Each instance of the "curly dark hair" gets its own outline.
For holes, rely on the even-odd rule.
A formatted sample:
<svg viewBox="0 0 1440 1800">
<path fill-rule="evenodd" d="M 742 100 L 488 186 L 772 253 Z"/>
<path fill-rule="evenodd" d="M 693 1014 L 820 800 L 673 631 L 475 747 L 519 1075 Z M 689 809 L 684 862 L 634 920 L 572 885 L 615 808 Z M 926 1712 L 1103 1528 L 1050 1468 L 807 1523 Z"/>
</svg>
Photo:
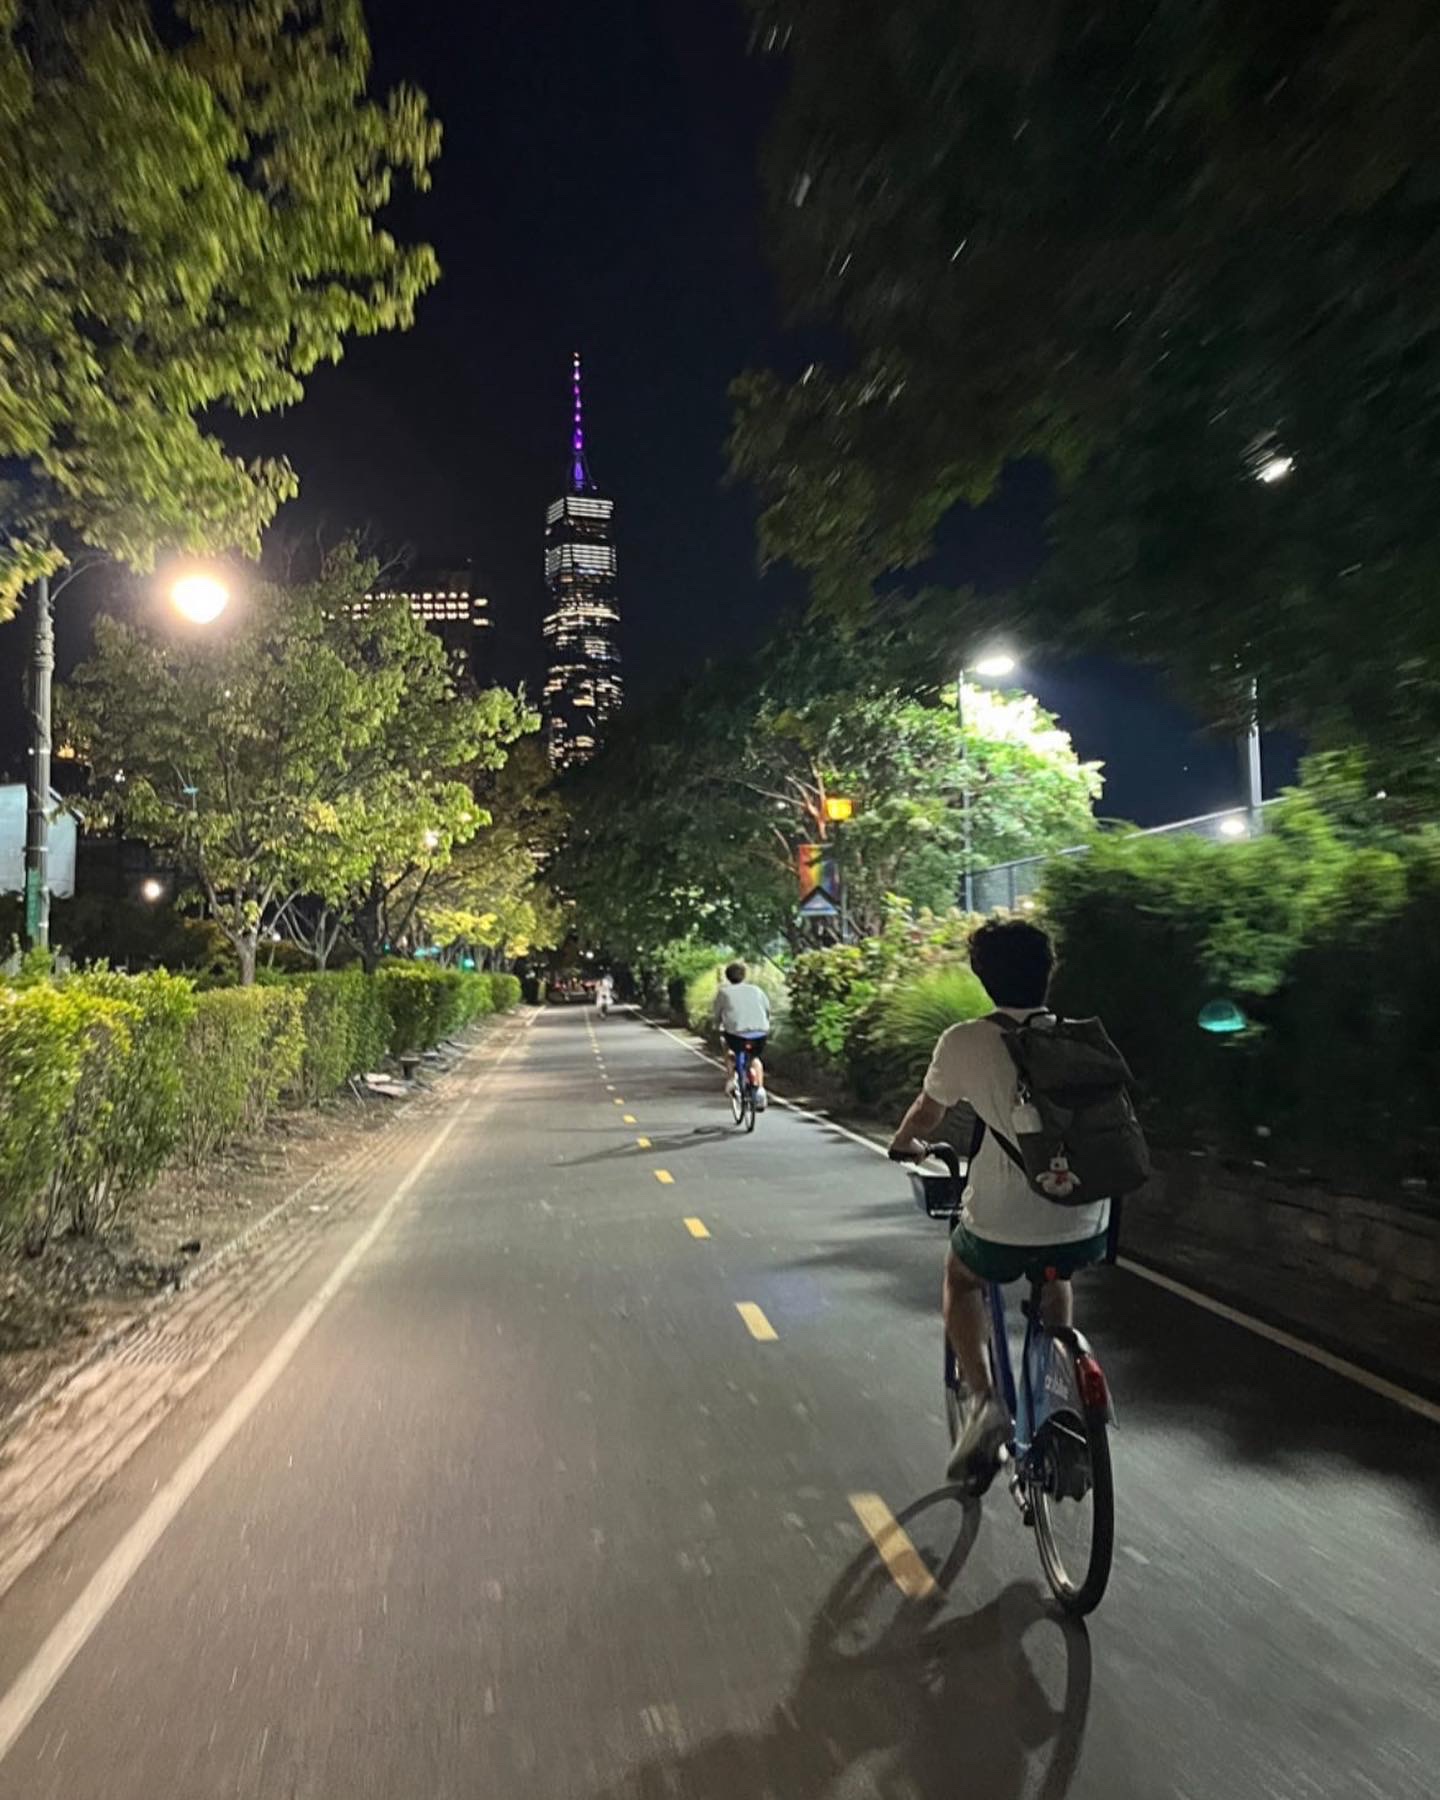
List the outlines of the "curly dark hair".
<svg viewBox="0 0 1440 1800">
<path fill-rule="evenodd" d="M 1023 919 L 991 920 L 974 931 L 969 944 L 971 968 L 996 1006 L 1043 1007 L 1057 961 L 1052 940 L 1042 928 Z"/>
</svg>

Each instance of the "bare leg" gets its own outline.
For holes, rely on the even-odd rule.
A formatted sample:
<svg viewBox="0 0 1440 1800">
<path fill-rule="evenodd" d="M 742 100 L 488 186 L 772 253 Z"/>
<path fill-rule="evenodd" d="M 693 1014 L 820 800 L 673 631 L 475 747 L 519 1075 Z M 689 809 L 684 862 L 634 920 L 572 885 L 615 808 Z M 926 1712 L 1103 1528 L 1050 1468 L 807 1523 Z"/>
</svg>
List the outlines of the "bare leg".
<svg viewBox="0 0 1440 1800">
<path fill-rule="evenodd" d="M 947 1254 L 944 1279 L 943 1312 L 947 1336 L 959 1362 L 968 1393 L 975 1396 L 986 1395 L 993 1390 L 987 1350 L 990 1326 L 983 1285 L 951 1252 Z"/>
<path fill-rule="evenodd" d="M 1042 1320 L 1048 1328 L 1067 1327 L 1073 1323 L 1073 1293 L 1071 1280 L 1065 1279 L 1046 1283 L 1041 1292 L 1040 1303 Z"/>
<path fill-rule="evenodd" d="M 762 1060 L 757 1056 L 751 1059 L 751 1072 L 750 1077 L 751 1085 L 760 1088 L 764 1086 L 764 1070 Z"/>
</svg>

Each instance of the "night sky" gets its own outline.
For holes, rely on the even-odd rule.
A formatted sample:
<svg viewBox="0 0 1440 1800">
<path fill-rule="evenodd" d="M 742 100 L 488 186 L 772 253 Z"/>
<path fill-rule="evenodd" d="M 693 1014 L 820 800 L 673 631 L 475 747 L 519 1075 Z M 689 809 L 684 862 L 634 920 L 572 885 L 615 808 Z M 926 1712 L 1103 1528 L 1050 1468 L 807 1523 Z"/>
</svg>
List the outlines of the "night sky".
<svg viewBox="0 0 1440 1800">
<path fill-rule="evenodd" d="M 445 276 L 422 302 L 414 331 L 355 343 L 340 366 L 317 373 L 301 406 L 232 434 L 236 449 L 283 451 L 301 474 L 302 497 L 282 514 L 281 530 L 337 536 L 356 527 L 434 567 L 470 560 L 496 620 L 493 673 L 536 686 L 541 664 L 543 510 L 565 474 L 570 350 L 585 356 L 590 464 L 599 486 L 616 497 L 625 650 L 630 693 L 639 700 L 710 656 L 752 644 L 799 589 L 793 574 L 757 574 L 751 498 L 723 480 L 728 381 L 748 363 L 796 364 L 763 250 L 756 154 L 784 74 L 747 56 L 740 0 L 555 0 L 543 7 L 485 5 L 463 0 L 368 0 L 379 86 L 411 80 L 426 92 L 446 134 L 432 193 L 397 208 L 396 231 L 435 244 Z M 1105 813 L 1152 823 L 1233 803 L 1239 790 L 1231 747 L 1202 739 L 1152 676 L 1089 659 L 1063 668 L 1026 663 L 1027 684 L 1059 711 L 1081 754 L 1107 762 Z M 946 525 L 938 575 L 1000 589 L 1030 573 L 1042 556 L 1046 485 L 1042 470 L 1014 470 L 990 506 Z M 11 674 L 24 646 L 17 627 L 0 630 L 0 661 Z M 62 633 L 62 656 L 81 647 L 82 606 Z M 1275 773 L 1290 774 L 1289 753 L 1271 759 Z"/>
</svg>

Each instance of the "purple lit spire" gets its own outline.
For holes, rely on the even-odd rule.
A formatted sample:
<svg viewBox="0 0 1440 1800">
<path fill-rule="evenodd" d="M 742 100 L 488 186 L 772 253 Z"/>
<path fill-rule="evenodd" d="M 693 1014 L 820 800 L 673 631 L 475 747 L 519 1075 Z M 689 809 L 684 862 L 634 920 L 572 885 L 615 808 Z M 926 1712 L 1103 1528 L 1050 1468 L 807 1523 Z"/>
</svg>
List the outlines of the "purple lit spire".
<svg viewBox="0 0 1440 1800">
<path fill-rule="evenodd" d="M 573 422 L 572 426 L 570 483 L 572 491 L 579 493 L 592 491 L 594 486 L 588 467 L 585 449 L 583 417 L 581 358 L 577 350 L 572 359 Z"/>
</svg>

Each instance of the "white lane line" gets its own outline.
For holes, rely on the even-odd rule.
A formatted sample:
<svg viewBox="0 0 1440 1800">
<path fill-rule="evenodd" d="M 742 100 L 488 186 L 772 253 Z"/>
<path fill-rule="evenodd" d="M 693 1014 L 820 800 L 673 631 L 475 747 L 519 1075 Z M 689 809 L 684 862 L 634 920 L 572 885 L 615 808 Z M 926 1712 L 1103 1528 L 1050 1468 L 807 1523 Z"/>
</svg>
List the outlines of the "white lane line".
<svg viewBox="0 0 1440 1800">
<path fill-rule="evenodd" d="M 1335 1353 L 1228 1305 L 1168 1276 L 1121 1255 L 1115 1264 L 1122 1270 L 1278 1346 L 1292 1352 L 1434 1424 L 1440 1424 L 1440 1405 Z M 819 1113 L 788 1100 L 772 1091 L 770 1098 L 788 1110 L 840 1134 L 879 1156 L 886 1156 L 885 1146 Z M 719 1059 L 690 1043 L 670 1028 L 656 1023 L 653 1027 L 716 1068 L 723 1067 Z"/>
<path fill-rule="evenodd" d="M 0 1763 L 4 1760 L 76 1656 L 102 1622 L 193 1493 L 284 1372 L 315 1325 L 393 1218 L 395 1213 L 469 1109 L 462 1103 L 319 1289 L 303 1307 L 240 1392 L 236 1394 L 113 1549 L 0 1702 Z M 493 1073 L 523 1038 L 516 1037 L 486 1073 Z"/>
</svg>

